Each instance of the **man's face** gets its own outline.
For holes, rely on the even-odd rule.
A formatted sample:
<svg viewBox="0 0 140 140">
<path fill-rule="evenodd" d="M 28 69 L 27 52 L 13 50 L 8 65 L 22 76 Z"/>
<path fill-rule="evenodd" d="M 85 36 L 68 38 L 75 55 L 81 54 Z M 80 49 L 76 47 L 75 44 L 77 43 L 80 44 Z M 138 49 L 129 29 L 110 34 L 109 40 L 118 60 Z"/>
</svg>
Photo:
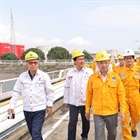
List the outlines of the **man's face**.
<svg viewBox="0 0 140 140">
<path fill-rule="evenodd" d="M 124 59 L 119 59 L 119 62 L 120 66 L 124 66 L 125 64 L 125 63 Z"/>
<path fill-rule="evenodd" d="M 107 72 L 109 68 L 110 61 L 106 60 L 102 61 L 97 62 L 97 66 L 98 66 L 100 72 L 102 73 L 103 72 Z"/>
<path fill-rule="evenodd" d="M 125 56 L 125 63 L 127 67 L 128 65 L 128 67 L 134 64 L 134 60 L 135 61 L 133 57 L 131 56 Z"/>
<path fill-rule="evenodd" d="M 74 61 L 75 65 L 78 67 L 83 67 L 85 62 L 85 60 L 84 56 L 81 56 L 77 57 L 76 61 Z"/>
<path fill-rule="evenodd" d="M 28 70 L 32 71 L 36 71 L 38 68 L 39 64 L 39 60 L 31 60 L 26 62 L 28 69 Z"/>
</svg>

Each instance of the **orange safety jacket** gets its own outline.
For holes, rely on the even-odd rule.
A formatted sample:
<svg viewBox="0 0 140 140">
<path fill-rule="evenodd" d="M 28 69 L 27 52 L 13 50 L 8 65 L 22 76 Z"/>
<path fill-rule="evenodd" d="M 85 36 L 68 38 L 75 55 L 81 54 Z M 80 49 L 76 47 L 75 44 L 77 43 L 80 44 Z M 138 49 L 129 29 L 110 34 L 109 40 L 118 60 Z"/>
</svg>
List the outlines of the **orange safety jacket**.
<svg viewBox="0 0 140 140">
<path fill-rule="evenodd" d="M 101 76 L 99 72 L 96 73 L 91 76 L 89 80 L 87 85 L 86 98 L 86 113 L 89 113 L 91 104 L 93 108 L 93 114 L 97 115 L 101 115 L 104 116 L 116 114 L 118 111 L 118 107 L 120 104 L 120 111 L 121 113 L 125 113 L 126 105 L 125 94 L 125 90 L 123 86 L 122 82 L 118 74 L 114 72 L 111 72 L 109 71 L 105 81 L 103 83 Z"/>
<path fill-rule="evenodd" d="M 126 99 L 130 107 L 130 104 L 133 102 L 135 102 L 135 104 L 132 104 L 131 107 L 132 108 L 136 110 L 137 114 L 135 114 L 136 117 L 139 122 L 140 120 L 140 95 L 139 91 L 140 87 L 140 66 L 138 64 L 134 64 L 133 68 L 131 69 L 125 66 L 123 68 L 119 69 L 118 73 L 120 76 L 124 86 L 126 93 Z M 132 114 L 134 113 L 132 112 L 131 112 Z"/>
<path fill-rule="evenodd" d="M 140 81 L 140 66 L 139 66 L 136 64 L 135 63 L 132 69 L 131 69 L 125 66 L 117 71 L 118 75 L 119 74 L 124 86 L 126 93 L 126 97 L 129 98 L 134 97 L 138 95 L 139 95 Z"/>
</svg>

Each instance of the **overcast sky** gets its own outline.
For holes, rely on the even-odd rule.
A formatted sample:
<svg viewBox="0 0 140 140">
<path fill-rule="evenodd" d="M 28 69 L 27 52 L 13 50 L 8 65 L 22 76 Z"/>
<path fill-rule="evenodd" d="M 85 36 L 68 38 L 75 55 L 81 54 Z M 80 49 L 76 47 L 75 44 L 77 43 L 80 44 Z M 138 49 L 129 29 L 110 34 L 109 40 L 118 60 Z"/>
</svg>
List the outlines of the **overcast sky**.
<svg viewBox="0 0 140 140">
<path fill-rule="evenodd" d="M 112 0 L 108 1 L 104 0 L 100 1 L 90 0 L 62 0 L 64 1 L 56 0 L 6 0 L 0 0 L 0 42 L 10 42 L 10 35 L 11 13 L 11 8 L 13 14 L 16 43 L 25 45 L 26 49 L 33 47 L 40 46 L 60 46 L 64 47 L 68 50 L 72 50 L 77 49 L 85 50 L 89 52 L 94 53 L 100 50 L 118 50 L 121 54 L 125 49 L 130 48 L 136 50 L 140 47 L 140 0 Z"/>
</svg>

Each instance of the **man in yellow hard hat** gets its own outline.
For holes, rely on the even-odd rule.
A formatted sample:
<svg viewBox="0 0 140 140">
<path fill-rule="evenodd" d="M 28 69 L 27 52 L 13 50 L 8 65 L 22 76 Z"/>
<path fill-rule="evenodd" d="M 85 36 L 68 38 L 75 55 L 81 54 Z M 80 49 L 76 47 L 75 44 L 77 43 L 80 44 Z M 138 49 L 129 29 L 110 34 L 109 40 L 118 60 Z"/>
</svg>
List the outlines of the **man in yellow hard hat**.
<svg viewBox="0 0 140 140">
<path fill-rule="evenodd" d="M 124 86 L 126 93 L 126 103 L 127 103 L 125 115 L 126 117 L 124 122 L 122 122 L 122 132 L 124 140 L 132 140 L 132 136 L 135 137 L 137 136 L 137 131 L 136 127 L 138 123 L 140 120 L 140 96 L 139 92 L 140 86 L 140 65 L 139 67 L 136 63 L 135 65 L 135 56 L 134 51 L 131 49 L 126 49 L 124 53 L 125 66 L 118 71 L 117 73 L 119 74 Z"/>
<path fill-rule="evenodd" d="M 125 66 L 125 62 L 123 54 L 119 54 L 118 57 L 119 65 L 115 66 L 115 72 L 116 72 L 121 68 Z"/>
<path fill-rule="evenodd" d="M 108 130 L 107 136 L 107 140 L 115 140 L 116 138 L 117 133 L 118 115 L 118 107 L 120 104 L 120 121 L 124 121 L 125 115 L 125 109 L 126 105 L 125 96 L 125 91 L 122 83 L 120 78 L 118 74 L 109 70 L 110 59 L 108 54 L 106 51 L 100 50 L 96 55 L 96 60 L 99 71 L 90 76 L 87 86 L 86 99 L 86 116 L 87 120 L 90 120 L 90 107 L 92 104 L 92 111 L 94 116 L 95 136 L 95 140 L 105 140 L 105 131 L 104 129 L 106 124 L 107 132 Z"/>
<path fill-rule="evenodd" d="M 120 68 L 125 66 L 124 55 L 123 54 L 119 54 L 118 57 L 119 63 L 118 67 L 120 67 Z"/>
<path fill-rule="evenodd" d="M 119 64 L 118 57 L 116 56 L 114 56 L 114 60 L 115 66 L 118 66 Z"/>
<path fill-rule="evenodd" d="M 135 56 L 135 63 L 140 66 L 140 57 L 139 56 Z"/>
<path fill-rule="evenodd" d="M 91 67 L 94 73 L 99 71 L 99 68 L 98 68 L 96 60 L 94 60 Z M 113 63 L 110 59 L 109 70 L 111 71 L 115 71 L 115 66 L 114 61 Z M 109 57 L 110 57 L 110 56 L 109 55 Z"/>
<path fill-rule="evenodd" d="M 68 110 L 69 108 L 69 116 L 68 133 L 68 140 L 76 140 L 76 127 L 78 119 L 78 115 L 79 113 L 81 114 L 82 122 L 82 132 L 81 134 L 82 140 L 87 140 L 90 126 L 89 122 L 86 118 L 85 116 L 85 112 L 86 88 L 87 83 L 90 76 L 91 74 L 92 76 L 93 72 L 91 69 L 84 66 L 85 61 L 84 54 L 81 50 L 74 50 L 72 54 L 72 58 L 74 62 L 75 65 L 72 69 L 68 71 L 67 76 L 65 81 L 64 92 L 64 100 L 65 106 Z"/>
<path fill-rule="evenodd" d="M 12 98 L 11 98 L 9 107 L 8 112 L 9 116 L 14 116 L 11 114 L 15 114 L 14 108 L 15 108 L 17 100 L 18 100 L 19 96 L 22 96 L 23 103 L 23 107 L 25 119 L 26 120 L 29 131 L 32 137 L 32 140 L 43 140 L 41 133 L 42 128 L 46 112 L 49 116 L 52 112 L 53 100 L 53 91 L 49 76 L 48 74 L 38 69 L 39 63 L 39 59 L 38 55 L 34 52 L 30 51 L 25 55 L 25 59 L 28 69 L 28 70 L 22 73 L 19 77 L 15 84 L 13 91 Z"/>
</svg>

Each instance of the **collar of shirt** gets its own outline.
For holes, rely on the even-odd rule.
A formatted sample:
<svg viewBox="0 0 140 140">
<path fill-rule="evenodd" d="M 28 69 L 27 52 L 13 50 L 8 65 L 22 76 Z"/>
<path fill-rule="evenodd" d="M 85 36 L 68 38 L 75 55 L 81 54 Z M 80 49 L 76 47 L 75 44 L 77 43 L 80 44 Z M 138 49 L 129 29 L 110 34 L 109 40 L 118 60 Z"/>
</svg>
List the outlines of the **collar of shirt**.
<svg viewBox="0 0 140 140">
<path fill-rule="evenodd" d="M 134 64 L 132 68 L 130 68 L 125 65 L 124 67 L 128 70 L 130 70 L 134 71 L 137 66 L 137 64 Z"/>
<path fill-rule="evenodd" d="M 103 81 L 103 83 L 106 79 L 109 73 L 108 71 L 106 75 L 107 76 L 103 76 L 99 71 L 99 73 Z"/>
<path fill-rule="evenodd" d="M 39 69 L 37 70 L 35 75 L 40 75 L 41 73 L 41 71 Z M 28 71 L 26 71 L 26 75 L 29 76 L 30 76 Z"/>
<path fill-rule="evenodd" d="M 85 65 L 84 67 L 79 71 L 84 71 L 85 69 Z M 74 70 L 77 71 L 79 70 L 75 67 Z"/>
<path fill-rule="evenodd" d="M 36 74 L 36 73 L 33 75 L 30 74 L 30 71 L 28 71 L 29 77 L 30 75 L 31 80 L 33 80 L 33 79 Z"/>
</svg>

